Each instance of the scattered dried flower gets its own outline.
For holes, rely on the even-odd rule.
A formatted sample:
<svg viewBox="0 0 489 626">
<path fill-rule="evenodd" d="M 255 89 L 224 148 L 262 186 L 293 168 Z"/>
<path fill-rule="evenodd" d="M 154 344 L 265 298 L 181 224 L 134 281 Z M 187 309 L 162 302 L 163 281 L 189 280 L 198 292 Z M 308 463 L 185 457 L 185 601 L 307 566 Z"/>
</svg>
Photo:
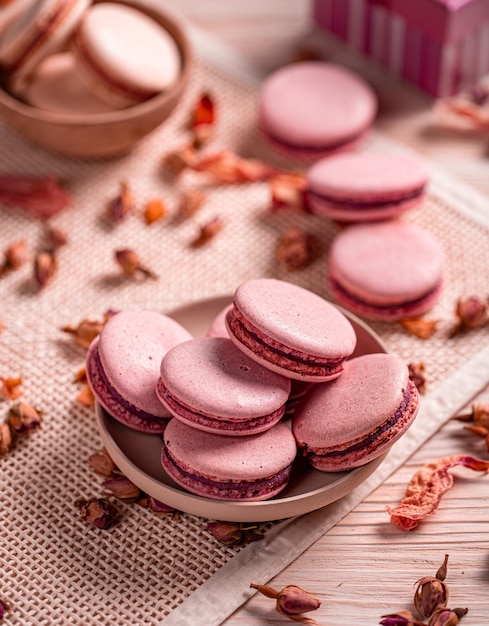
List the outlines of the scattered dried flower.
<svg viewBox="0 0 489 626">
<path fill-rule="evenodd" d="M 142 265 L 138 254 L 134 251 L 130 249 L 120 249 L 115 251 L 115 259 L 121 268 L 124 274 L 131 277 L 136 277 L 137 275 L 141 275 L 145 278 L 155 279 L 159 278 L 152 271 Z"/>
<path fill-rule="evenodd" d="M 409 610 L 401 610 L 400 612 L 384 615 L 379 623 L 382 626 L 424 626 L 423 622 L 417 621 Z"/>
<path fill-rule="evenodd" d="M 467 608 L 456 608 L 452 610 L 448 608 L 443 607 L 436 610 L 431 617 L 428 623 L 428 626 L 457 626 L 457 625 L 462 617 L 467 614 L 468 610 Z"/>
<path fill-rule="evenodd" d="M 5 422 L 0 422 L 0 455 L 6 454 L 11 450 L 14 443 L 15 437 L 15 432 L 11 430 L 9 424 Z"/>
<path fill-rule="evenodd" d="M 34 263 L 34 279 L 40 288 L 45 288 L 55 275 L 57 268 L 57 260 L 54 254 L 48 251 L 43 251 L 36 255 Z"/>
<path fill-rule="evenodd" d="M 468 455 L 455 455 L 440 458 L 435 461 L 423 465 L 421 469 L 417 471 L 409 483 L 405 495 L 400 504 L 395 507 L 386 507 L 391 523 L 398 528 L 404 531 L 412 530 L 417 527 L 422 520 L 435 512 L 442 497 L 453 485 L 454 479 L 448 470 L 455 466 L 461 465 L 475 471 L 487 472 L 489 468 L 489 461 L 484 461 Z"/>
<path fill-rule="evenodd" d="M 400 320 L 400 323 L 406 331 L 419 338 L 425 340 L 430 338 L 435 332 L 439 323 L 439 320 L 428 320 L 420 317 L 410 318 Z"/>
<path fill-rule="evenodd" d="M 306 201 L 307 179 L 305 175 L 301 173 L 280 173 L 270 178 L 269 184 L 271 193 L 271 200 L 270 207 L 271 211 L 276 211 L 283 208 L 291 209 L 295 211 L 302 212 L 306 211 Z"/>
<path fill-rule="evenodd" d="M 19 398 L 22 394 L 22 390 L 19 388 L 22 384 L 22 377 L 12 377 L 4 378 L 0 377 L 0 394 L 4 399 L 9 400 L 15 400 Z"/>
<path fill-rule="evenodd" d="M 426 576 L 417 581 L 417 585 L 414 596 L 414 605 L 419 615 L 423 618 L 429 618 L 435 611 L 441 607 L 446 607 L 448 602 L 449 594 L 448 585 L 444 582 L 447 574 L 448 555 L 445 555 L 444 561 L 436 573 L 435 577 L 431 576 Z"/>
<path fill-rule="evenodd" d="M 9 617 L 12 613 L 12 605 L 8 602 L 2 598 L 0 598 L 0 620 L 2 620 L 7 617 Z"/>
<path fill-rule="evenodd" d="M 73 203 L 73 199 L 62 186 L 51 177 L 31 177 L 19 175 L 11 175 L 5 174 L 0 176 L 0 202 L 3 204 L 17 205 L 26 210 L 35 218 L 40 219 L 48 219 Z"/>
<path fill-rule="evenodd" d="M 53 253 L 58 251 L 62 247 L 68 243 L 68 238 L 65 232 L 58 228 L 47 227 L 45 235 L 46 248 Z"/>
<path fill-rule="evenodd" d="M 81 519 L 101 529 L 109 529 L 118 521 L 118 510 L 108 499 L 93 497 L 87 500 L 83 499 L 76 500 L 74 505 L 78 508 Z"/>
<path fill-rule="evenodd" d="M 225 546 L 238 546 L 262 539 L 263 537 L 261 533 L 254 532 L 258 526 L 242 523 L 220 521 L 218 522 L 211 522 L 207 524 L 207 529 L 216 539 L 220 543 Z"/>
<path fill-rule="evenodd" d="M 147 508 L 154 513 L 159 517 L 165 517 L 169 515 L 175 516 L 177 514 L 176 510 L 172 507 L 162 502 L 157 500 L 151 496 L 144 494 L 141 498 L 137 500 L 137 504 L 145 508 Z"/>
<path fill-rule="evenodd" d="M 106 478 L 111 478 L 121 473 L 120 471 L 108 453 L 106 449 L 98 449 L 88 458 L 88 463 L 92 470 L 98 474 Z"/>
<path fill-rule="evenodd" d="M 191 242 L 191 246 L 195 248 L 200 247 L 209 242 L 213 238 L 221 231 L 223 226 L 222 221 L 219 217 L 215 217 L 204 224 L 200 226 L 200 231 L 196 238 Z"/>
<path fill-rule="evenodd" d="M 408 366 L 409 373 L 409 377 L 415 385 L 418 390 L 421 394 L 425 393 L 426 389 L 425 364 L 421 362 L 417 363 L 409 363 Z"/>
<path fill-rule="evenodd" d="M 247 159 L 236 155 L 233 151 L 226 149 L 214 154 L 208 155 L 196 160 L 191 166 L 193 170 L 207 175 L 214 183 L 223 184 L 236 184 L 267 180 L 278 174 L 278 170 L 256 159 Z"/>
<path fill-rule="evenodd" d="M 125 476 L 121 475 L 109 478 L 102 482 L 102 486 L 105 491 L 105 495 L 112 495 L 121 500 L 130 503 L 135 502 L 142 496 L 140 489 Z"/>
<path fill-rule="evenodd" d="M 107 213 L 110 220 L 115 222 L 119 222 L 125 219 L 130 214 L 134 212 L 135 208 L 135 203 L 134 198 L 127 181 L 121 181 L 118 195 L 107 203 Z"/>
<path fill-rule="evenodd" d="M 85 349 L 88 349 L 93 340 L 99 335 L 108 318 L 106 317 L 102 320 L 84 319 L 76 326 L 67 325 L 61 328 L 62 331 L 73 336 L 75 343 Z"/>
<path fill-rule="evenodd" d="M 489 403 L 477 403 L 472 405 L 470 413 L 458 415 L 453 418 L 459 421 L 468 422 L 473 422 L 474 425 L 481 426 L 489 429 Z"/>
<path fill-rule="evenodd" d="M 12 270 L 15 270 L 21 267 L 26 261 L 26 253 L 27 245 L 25 240 L 19 240 L 10 245 L 4 252 L 4 260 L 0 268 L 0 276 L 1 276 Z"/>
<path fill-rule="evenodd" d="M 290 227 L 280 238 L 275 251 L 275 258 L 286 271 L 293 271 L 305 268 L 313 262 L 316 256 L 317 244 L 316 238 L 312 235 L 294 227 Z"/>
<path fill-rule="evenodd" d="M 169 153 L 164 156 L 162 163 L 164 169 L 173 176 L 180 176 L 186 169 L 194 167 L 197 161 L 197 157 L 195 149 L 193 146 L 184 146 L 178 150 Z"/>
<path fill-rule="evenodd" d="M 485 129 L 489 129 L 489 75 L 485 75 L 475 84 L 464 89 L 455 95 L 437 102 L 436 109 L 443 114 L 447 113 L 456 119 L 467 120 L 473 125 Z"/>
<path fill-rule="evenodd" d="M 189 128 L 193 135 L 193 145 L 198 149 L 207 142 L 212 135 L 214 131 L 216 120 L 216 108 L 215 103 L 212 97 L 208 92 L 204 92 L 198 99 L 191 111 L 189 124 Z"/>
<path fill-rule="evenodd" d="M 95 402 L 95 398 L 90 386 L 87 384 L 82 387 L 82 388 L 76 397 L 76 401 L 83 406 L 90 407 L 94 406 Z"/>
<path fill-rule="evenodd" d="M 276 599 L 276 611 L 294 621 L 313 626 L 317 626 L 317 622 L 311 618 L 301 614 L 318 609 L 321 603 L 318 599 L 314 598 L 310 593 L 297 586 L 289 585 L 278 591 L 267 585 L 258 585 L 251 582 L 250 587 L 256 589 L 261 593 L 267 597 Z"/>
<path fill-rule="evenodd" d="M 150 225 L 166 216 L 168 212 L 168 209 L 165 203 L 159 198 L 155 198 L 150 200 L 146 202 L 143 213 L 146 224 Z"/>
<path fill-rule="evenodd" d="M 450 333 L 451 338 L 462 332 L 481 328 L 489 322 L 489 312 L 488 303 L 475 296 L 465 298 L 458 298 L 455 311 L 457 321 Z"/>
<path fill-rule="evenodd" d="M 178 212 L 179 216 L 185 219 L 194 215 L 201 208 L 204 203 L 206 199 L 206 195 L 199 190 L 190 190 L 182 192 L 180 199 L 179 211 Z"/>
<path fill-rule="evenodd" d="M 19 403 L 9 408 L 7 420 L 12 430 L 18 434 L 23 434 L 32 431 L 40 426 L 42 419 L 42 411 L 41 411 L 26 403 Z"/>
</svg>

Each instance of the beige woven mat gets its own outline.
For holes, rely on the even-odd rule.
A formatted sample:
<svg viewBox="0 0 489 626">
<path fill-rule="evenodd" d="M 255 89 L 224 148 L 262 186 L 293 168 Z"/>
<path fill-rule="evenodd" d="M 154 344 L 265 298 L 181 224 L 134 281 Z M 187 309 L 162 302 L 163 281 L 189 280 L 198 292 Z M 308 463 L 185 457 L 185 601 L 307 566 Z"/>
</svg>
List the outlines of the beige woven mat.
<svg viewBox="0 0 489 626">
<path fill-rule="evenodd" d="M 219 110 L 217 134 L 209 148 L 230 147 L 245 156 L 253 156 L 292 170 L 300 164 L 280 160 L 263 145 L 255 129 L 256 87 L 209 64 L 198 63 L 181 106 L 168 123 L 123 158 L 104 162 L 80 162 L 53 156 L 23 141 L 4 126 L 0 126 L 0 170 L 38 175 L 51 174 L 65 181 L 76 200 L 75 206 L 53 219 L 53 225 L 66 231 L 70 243 L 60 251 L 59 270 L 51 285 L 39 292 L 33 289 L 31 263 L 0 280 L 0 319 L 5 328 L 0 335 L 0 377 L 22 376 L 23 400 L 41 408 L 45 416 L 41 430 L 20 441 L 9 454 L 0 459 L 0 595 L 15 607 L 9 623 L 25 626 L 100 624 L 155 626 L 234 556 L 237 550 L 220 546 L 206 530 L 207 519 L 183 514 L 162 519 L 136 505 L 120 505 L 124 518 L 109 531 L 98 530 L 80 520 L 73 502 L 78 498 L 100 495 L 100 480 L 87 466 L 87 457 L 101 445 L 92 411 L 78 404 L 73 379 L 85 356 L 59 328 L 92 317 L 99 319 L 107 309 L 149 308 L 166 312 L 183 303 L 232 292 L 241 281 L 255 276 L 272 276 L 294 282 L 328 297 L 325 283 L 326 253 L 337 227 L 327 220 L 285 212 L 272 214 L 268 211 L 269 193 L 265 183 L 207 189 L 208 201 L 195 217 L 180 224 L 169 218 L 148 228 L 136 214 L 111 229 L 102 220 L 107 202 L 117 194 L 121 180 L 127 180 L 139 204 L 153 197 L 163 198 L 174 212 L 182 186 L 190 187 L 201 184 L 196 176 L 183 179 L 178 187 L 161 174 L 161 157 L 187 140 L 185 129 L 189 109 L 203 89 L 212 92 Z M 489 246 L 489 224 L 478 214 L 480 202 L 449 181 L 436 176 L 431 193 L 423 207 L 406 216 L 434 233 L 441 241 L 447 254 L 447 283 L 442 298 L 430 317 L 443 320 L 435 337 L 425 342 L 408 335 L 399 325 L 373 324 L 388 346 L 407 361 L 424 361 L 430 389 L 434 389 L 488 344 L 489 329 L 447 341 L 457 296 L 489 293 L 489 277 L 485 260 Z M 274 249 L 279 236 L 291 223 L 316 234 L 322 242 L 323 255 L 307 269 L 287 274 L 275 264 Z M 23 237 L 32 252 L 40 243 L 42 226 L 15 208 L 1 207 L 0 249 Z M 160 280 L 134 281 L 122 279 L 112 257 L 114 249 L 132 247 Z M 224 228 L 208 245 L 197 250 L 189 247 L 201 224 L 217 215 L 223 220 Z M 366 147 L 390 150 L 394 147 L 374 137 Z M 0 401 L 1 419 L 6 415 L 10 402 Z"/>
</svg>

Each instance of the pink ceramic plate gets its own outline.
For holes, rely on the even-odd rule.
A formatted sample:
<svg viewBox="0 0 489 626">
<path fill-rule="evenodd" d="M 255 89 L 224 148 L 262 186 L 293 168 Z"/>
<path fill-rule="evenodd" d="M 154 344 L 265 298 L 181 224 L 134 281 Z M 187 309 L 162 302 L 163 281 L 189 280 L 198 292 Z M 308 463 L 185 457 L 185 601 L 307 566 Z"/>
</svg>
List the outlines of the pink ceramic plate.
<svg viewBox="0 0 489 626">
<path fill-rule="evenodd" d="M 186 492 L 170 479 L 160 464 L 161 436 L 142 433 L 130 429 L 115 420 L 101 406 L 96 405 L 97 422 L 104 446 L 123 473 L 143 491 L 168 505 L 184 512 L 212 519 L 241 522 L 260 522 L 282 519 L 307 513 L 327 505 L 348 494 L 371 475 L 384 459 L 384 455 L 363 466 L 347 472 L 327 473 L 317 471 L 298 458 L 289 484 L 279 495 L 269 500 L 257 502 L 230 502 L 207 499 Z M 203 336 L 215 316 L 232 300 L 231 295 L 200 301 L 175 310 L 169 314 L 184 326 L 195 336 Z M 364 323 L 344 310 L 357 332 L 357 346 L 353 356 L 369 353 L 387 352 L 380 338 Z"/>
</svg>

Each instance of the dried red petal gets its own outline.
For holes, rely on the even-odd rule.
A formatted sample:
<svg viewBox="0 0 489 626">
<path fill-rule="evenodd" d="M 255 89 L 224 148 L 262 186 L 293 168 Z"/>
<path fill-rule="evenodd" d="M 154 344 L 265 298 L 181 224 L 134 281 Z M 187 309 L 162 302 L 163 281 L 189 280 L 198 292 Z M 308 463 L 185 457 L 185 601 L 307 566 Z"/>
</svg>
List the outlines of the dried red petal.
<svg viewBox="0 0 489 626">
<path fill-rule="evenodd" d="M 17 205 L 26 210 L 35 218 L 40 219 L 47 219 L 58 213 L 65 208 L 73 204 L 73 199 L 63 187 L 51 177 L 31 177 L 19 175 L 11 175 L 5 174 L 0 176 L 0 203 L 5 204 Z"/>
<path fill-rule="evenodd" d="M 442 496 L 451 488 L 454 482 L 454 477 L 447 471 L 452 467 L 460 465 L 475 471 L 487 472 L 489 468 L 489 461 L 484 461 L 468 455 L 456 455 L 440 458 L 433 462 L 423 465 L 421 469 L 417 471 L 409 483 L 405 495 L 400 504 L 395 507 L 386 507 L 393 525 L 404 531 L 411 530 L 417 527 L 422 520 L 436 512 L 437 508 Z"/>
</svg>

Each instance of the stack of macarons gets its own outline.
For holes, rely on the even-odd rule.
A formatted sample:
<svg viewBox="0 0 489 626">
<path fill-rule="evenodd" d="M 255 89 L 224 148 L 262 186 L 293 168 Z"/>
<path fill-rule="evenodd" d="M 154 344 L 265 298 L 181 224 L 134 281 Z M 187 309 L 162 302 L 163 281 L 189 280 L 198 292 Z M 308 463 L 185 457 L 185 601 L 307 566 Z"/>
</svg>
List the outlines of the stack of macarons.
<svg viewBox="0 0 489 626">
<path fill-rule="evenodd" d="M 180 51 L 174 39 L 168 31 L 147 13 L 128 4 L 108 1 L 91 4 L 91 0 L 21 0 L 23 10 L 5 22 L 0 42 L 0 65 L 10 91 L 17 97 L 38 108 L 58 113 L 81 114 L 103 113 L 135 105 L 171 88 L 176 82 L 181 71 Z"/>
</svg>

